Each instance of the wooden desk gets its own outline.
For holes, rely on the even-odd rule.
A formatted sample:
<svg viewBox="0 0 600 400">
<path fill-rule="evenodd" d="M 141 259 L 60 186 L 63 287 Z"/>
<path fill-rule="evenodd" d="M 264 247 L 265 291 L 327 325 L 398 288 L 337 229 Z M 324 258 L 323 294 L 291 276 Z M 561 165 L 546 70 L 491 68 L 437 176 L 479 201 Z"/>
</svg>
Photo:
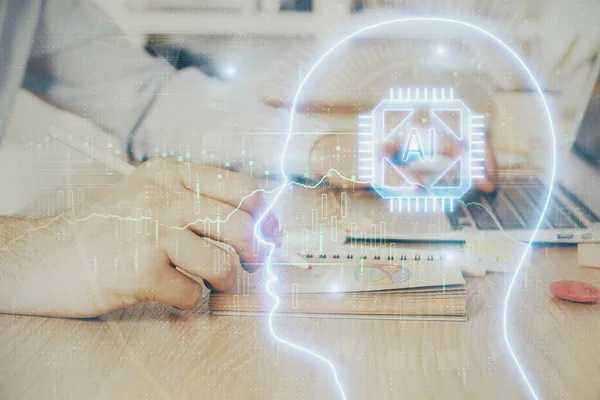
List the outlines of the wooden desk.
<svg viewBox="0 0 600 400">
<path fill-rule="evenodd" d="M 146 304 L 96 320 L 70 320 L 0 315 L 0 399 L 323 399 L 338 398 L 330 372 L 322 363 L 272 341 L 265 318 L 214 317 L 206 313 L 206 301 L 194 311 L 181 312 L 166 306 Z M 502 305 L 508 276 L 493 274 L 483 278 L 468 279 L 468 323 L 459 323 L 326 319 L 277 319 L 274 326 L 283 337 L 302 343 L 326 355 L 335 363 L 349 399 L 428 398 L 451 399 L 506 399 L 527 398 L 528 394 L 506 350 L 501 332 Z M 541 399 L 598 399 L 600 392 L 600 314 L 597 306 L 567 303 L 552 297 L 548 290 L 549 283 L 558 279 L 579 279 L 600 286 L 600 270 L 577 267 L 574 248 L 540 248 L 535 250 L 534 265 L 523 273 L 515 289 L 510 316 L 513 343 Z M 104 176 L 105 168 L 71 155 L 69 166 L 78 171 L 86 164 L 88 171 L 67 179 L 68 188 L 85 187 L 86 199 L 118 176 Z M 47 167 L 35 154 L 36 174 Z M 86 187 L 90 175 L 105 179 Z M 56 154 L 48 161 L 65 159 L 64 154 Z"/>
<path fill-rule="evenodd" d="M 182 312 L 162 305 L 146 304 L 96 320 L 69 320 L 2 315 L 0 322 L 0 399 L 91 399 L 119 398 L 140 399 L 337 399 L 330 371 L 322 363 L 272 341 L 264 318 L 210 316 L 204 302 L 196 311 Z M 494 274 L 468 280 L 468 323 L 412 322 L 330 319 L 277 319 L 274 326 L 282 336 L 305 344 L 327 355 L 337 367 L 349 399 L 427 398 L 510 399 L 529 397 L 507 352 L 501 334 L 502 301 L 508 276 Z M 542 399 L 597 399 L 600 392 L 600 306 L 569 303 L 553 298 L 547 287 L 556 279 L 580 279 L 596 285 L 600 284 L 600 270 L 577 267 L 574 248 L 539 248 L 535 250 L 534 263 L 522 276 L 517 285 L 510 315 L 512 342 Z"/>
</svg>

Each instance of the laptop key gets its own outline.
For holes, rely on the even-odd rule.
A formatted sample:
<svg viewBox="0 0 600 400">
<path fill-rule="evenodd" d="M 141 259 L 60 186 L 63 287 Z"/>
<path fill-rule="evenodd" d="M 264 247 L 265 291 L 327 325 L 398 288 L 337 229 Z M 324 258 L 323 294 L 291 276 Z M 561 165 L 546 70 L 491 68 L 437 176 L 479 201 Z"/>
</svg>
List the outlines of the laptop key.
<svg viewBox="0 0 600 400">
<path fill-rule="evenodd" d="M 525 196 L 521 188 L 513 187 L 507 187 L 502 189 L 507 198 L 512 204 L 518 212 L 525 223 L 526 229 L 534 229 L 538 223 L 541 213 L 537 208 L 533 206 L 529 200 Z M 542 229 L 546 229 L 551 228 L 545 220 L 542 225 Z"/>
<path fill-rule="evenodd" d="M 486 196 L 486 198 L 496 216 L 504 229 L 523 229 L 523 225 L 517 216 L 507 203 L 507 201 L 503 196 L 498 193 L 497 195 L 493 196 Z"/>
<path fill-rule="evenodd" d="M 467 216 L 465 208 L 463 204 L 459 203 L 455 204 L 460 207 L 454 207 L 454 213 L 459 219 L 462 218 L 467 218 Z"/>
<path fill-rule="evenodd" d="M 448 218 L 454 230 L 461 230 L 465 227 L 471 227 L 472 225 L 468 216 L 465 209 L 464 205 L 460 203 L 456 203 L 454 207 L 454 211 L 446 211 L 446 215 Z"/>
<path fill-rule="evenodd" d="M 553 195 L 549 200 L 545 215 L 553 228 L 560 229 L 567 229 L 582 228 L 586 226 L 558 200 Z M 543 210 L 548 195 L 547 191 L 540 180 L 534 177 L 533 184 L 524 185 L 523 187 L 531 199 L 535 202 L 538 209 Z"/>
<path fill-rule="evenodd" d="M 584 228 L 586 227 L 584 223 L 572 212 L 559 200 L 557 198 L 553 198 L 557 205 L 557 206 L 561 211 L 567 217 L 574 223 L 575 227 L 580 228 Z"/>
<path fill-rule="evenodd" d="M 555 198 L 551 198 L 549 202 L 548 207 L 546 212 L 546 216 L 549 220 L 553 227 L 557 229 L 572 229 L 576 227 L 567 216 L 563 211 L 561 206 Z"/>
<path fill-rule="evenodd" d="M 496 223 L 485 208 L 478 204 L 469 204 L 467 209 L 472 216 L 479 230 L 498 230 L 499 228 Z"/>
<path fill-rule="evenodd" d="M 600 222 L 600 218 L 581 200 L 575 194 L 568 190 L 565 186 L 560 183 L 556 183 L 556 185 L 561 192 L 571 201 L 572 201 L 576 208 L 578 208 L 583 215 L 590 221 L 594 223 Z"/>
<path fill-rule="evenodd" d="M 544 186 L 531 180 L 521 186 L 535 205 L 537 207 L 541 210 L 544 206 L 548 193 Z"/>
</svg>

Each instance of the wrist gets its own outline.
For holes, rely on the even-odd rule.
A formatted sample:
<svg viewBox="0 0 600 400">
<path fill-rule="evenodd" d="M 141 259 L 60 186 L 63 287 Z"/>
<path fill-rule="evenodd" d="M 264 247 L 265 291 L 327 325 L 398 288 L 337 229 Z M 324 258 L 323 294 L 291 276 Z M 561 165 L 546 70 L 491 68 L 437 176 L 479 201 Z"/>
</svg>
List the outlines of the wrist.
<svg viewBox="0 0 600 400">
<path fill-rule="evenodd" d="M 45 219 L 35 220 L 28 220 L 6 219 L 0 222 L 4 233 L 0 239 L 0 312 L 4 313 L 38 315 L 62 316 L 57 303 L 57 299 L 65 296 L 64 285 L 56 284 L 69 278 L 57 275 L 57 266 L 60 250 L 58 243 L 63 238 L 67 240 L 71 236 L 69 228 L 60 228 L 50 220 Z"/>
</svg>

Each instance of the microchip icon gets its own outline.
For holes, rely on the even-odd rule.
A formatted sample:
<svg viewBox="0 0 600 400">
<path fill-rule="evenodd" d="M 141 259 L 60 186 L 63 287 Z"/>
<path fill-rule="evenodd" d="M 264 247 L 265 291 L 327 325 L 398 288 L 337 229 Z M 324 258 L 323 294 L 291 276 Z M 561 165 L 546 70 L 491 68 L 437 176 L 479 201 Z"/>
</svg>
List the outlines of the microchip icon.
<svg viewBox="0 0 600 400">
<path fill-rule="evenodd" d="M 359 115 L 358 156 L 359 180 L 370 182 L 372 186 L 383 198 L 390 199 L 390 207 L 398 211 L 443 211 L 453 208 L 454 200 L 461 197 L 471 186 L 473 181 L 483 178 L 484 152 L 484 115 L 475 115 L 460 99 L 455 98 L 453 88 L 391 88 L 389 98 L 381 101 L 370 113 Z M 407 171 L 407 165 L 423 167 L 430 172 L 426 186 L 416 181 Z M 398 144 L 400 149 L 393 157 L 381 157 L 379 150 L 384 141 L 392 141 Z"/>
</svg>

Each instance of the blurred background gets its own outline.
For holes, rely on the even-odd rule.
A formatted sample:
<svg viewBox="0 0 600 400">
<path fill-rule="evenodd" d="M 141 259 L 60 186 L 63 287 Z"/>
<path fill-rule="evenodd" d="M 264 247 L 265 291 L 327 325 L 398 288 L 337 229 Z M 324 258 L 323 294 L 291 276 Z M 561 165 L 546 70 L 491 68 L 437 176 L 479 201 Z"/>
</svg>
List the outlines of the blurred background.
<svg viewBox="0 0 600 400">
<path fill-rule="evenodd" d="M 105 0 L 97 3 L 110 15 L 117 20 L 131 39 L 143 45 L 167 45 L 181 48 L 206 57 L 206 70 L 231 79 L 248 79 L 256 81 L 263 71 L 275 63 L 282 63 L 295 55 L 300 65 L 313 59 L 328 45 L 356 29 L 381 20 L 413 15 L 433 15 L 458 18 L 489 29 L 512 43 L 528 60 L 545 85 L 545 89 L 559 95 L 557 99 L 566 116 L 575 112 L 579 94 L 588 77 L 593 60 L 600 47 L 600 3 L 596 0 L 563 1 L 557 0 L 511 0 L 507 1 L 473 0 L 419 0 L 141 0 L 133 1 Z M 501 68 L 486 70 L 493 84 L 508 91 L 523 89 L 506 85 Z M 464 72 L 481 72 L 477 62 L 466 63 L 464 59 L 451 66 Z M 382 41 L 392 39 L 401 40 L 427 38 L 427 32 L 413 32 L 410 38 L 395 36 L 389 30 L 387 37 L 373 38 Z M 446 31 L 445 36 L 452 39 L 452 32 Z M 281 94 L 265 92 L 275 97 Z M 281 54 L 286 48 L 288 54 Z"/>
<path fill-rule="evenodd" d="M 223 82 L 229 93 L 231 112 L 243 111 L 246 98 L 259 97 L 267 102 L 290 101 L 303 75 L 321 53 L 347 34 L 375 22 L 396 17 L 423 15 L 462 19 L 490 30 L 509 42 L 526 58 L 551 101 L 565 144 L 569 141 L 570 127 L 580 107 L 593 63 L 600 49 L 600 2 L 596 0 L 512 0 L 506 1 L 476 0 L 206 0 L 103 0 L 96 3 L 120 25 L 124 32 L 123 38 L 143 48 L 153 56 L 165 58 L 178 69 L 199 68 L 207 75 Z M 328 107 L 338 129 L 353 130 L 354 119 L 336 117 L 371 107 L 380 99 L 380 91 L 373 89 L 388 85 L 392 78 L 394 85 L 410 85 L 416 76 L 428 76 L 416 83 L 447 84 L 447 79 L 436 79 L 435 71 L 452 71 L 455 86 L 463 88 L 463 98 L 479 99 L 478 111 L 492 115 L 488 128 L 493 132 L 502 163 L 509 164 L 542 156 L 546 151 L 539 133 L 545 129 L 532 115 L 540 114 L 530 87 L 506 71 L 506 61 L 496 52 L 488 52 L 464 31 L 441 28 L 434 33 L 407 29 L 389 29 L 365 35 L 348 44 L 354 58 L 348 58 L 342 74 L 337 66 L 321 72 L 322 76 L 336 76 L 329 86 L 325 85 L 312 89 L 303 100 Z M 77 182 L 77 167 L 87 167 L 86 180 L 90 171 L 98 175 L 97 187 L 112 179 L 106 167 L 70 150 L 48 152 L 47 130 L 63 126 L 68 131 L 83 131 L 101 147 L 110 148 L 110 139 L 91 123 L 42 103 L 31 95 L 21 93 L 7 135 L 0 148 L 0 166 L 17 166 L 16 170 L 30 170 L 29 185 L 22 185 L 23 176 L 0 177 L 0 186 L 6 194 L 16 187 L 15 202 L 5 199 L 0 210 L 4 214 L 20 212 L 24 196 L 34 202 L 41 192 L 66 183 L 84 188 L 86 181 Z M 393 73 L 365 74 L 372 66 L 383 72 L 386 65 L 393 66 Z M 285 117 L 275 125 L 285 131 Z"/>
</svg>

